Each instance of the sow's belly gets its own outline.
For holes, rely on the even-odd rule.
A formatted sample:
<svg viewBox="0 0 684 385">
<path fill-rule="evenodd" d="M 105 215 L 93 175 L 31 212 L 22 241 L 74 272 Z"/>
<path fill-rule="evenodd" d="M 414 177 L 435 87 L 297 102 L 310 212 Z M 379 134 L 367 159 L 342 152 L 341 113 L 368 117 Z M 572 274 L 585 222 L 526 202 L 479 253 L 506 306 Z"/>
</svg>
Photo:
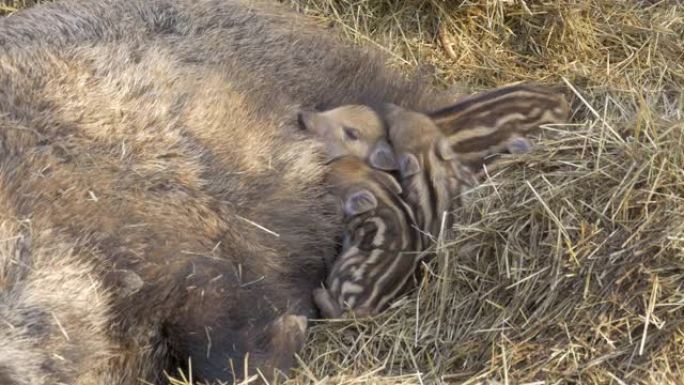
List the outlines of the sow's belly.
<svg viewBox="0 0 684 385">
<path fill-rule="evenodd" d="M 205 279 L 227 280 L 227 287 L 238 289 L 251 286 L 278 291 L 273 306 L 279 309 L 289 302 L 288 295 L 303 295 L 322 280 L 324 259 L 333 256 L 335 240 L 340 230 L 340 219 L 321 182 L 325 171 L 311 142 L 288 136 L 280 123 L 267 118 L 231 89 L 229 80 L 210 66 L 187 66 L 174 60 L 170 51 L 111 42 L 51 52 L 30 51 L 24 61 L 21 52 L 15 50 L 11 69 L 0 70 L 13 75 L 1 79 L 5 86 L 0 96 L 0 121 L 3 150 L 0 156 L 1 188 L 16 215 L 30 217 L 36 230 L 56 229 L 82 247 L 94 249 L 93 260 L 105 269 L 133 269 L 157 295 L 173 296 L 183 277 L 194 276 L 196 264 L 208 259 L 216 262 L 216 276 Z"/>
</svg>

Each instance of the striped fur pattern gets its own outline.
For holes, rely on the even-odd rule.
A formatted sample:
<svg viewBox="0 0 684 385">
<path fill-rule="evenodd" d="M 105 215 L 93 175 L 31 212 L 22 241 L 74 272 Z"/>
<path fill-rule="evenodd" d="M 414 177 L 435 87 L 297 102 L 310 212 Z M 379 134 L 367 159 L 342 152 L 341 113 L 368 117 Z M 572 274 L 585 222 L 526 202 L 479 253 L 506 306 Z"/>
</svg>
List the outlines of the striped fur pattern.
<svg viewBox="0 0 684 385">
<path fill-rule="evenodd" d="M 463 98 L 449 106 L 428 114 L 448 139 L 453 151 L 459 154 L 459 159 L 472 170 L 478 172 L 485 165 L 496 159 L 496 154 L 505 153 L 527 153 L 533 145 L 526 137 L 538 133 L 542 125 L 565 123 L 569 118 L 569 105 L 563 95 L 548 88 L 532 84 L 515 84 L 494 89 Z"/>
<path fill-rule="evenodd" d="M 461 164 L 458 156 L 451 148 L 447 139 L 427 115 L 412 111 L 393 105 L 388 105 L 385 113 L 388 126 L 390 142 L 394 148 L 399 165 L 399 173 L 404 198 L 413 210 L 419 227 L 422 232 L 423 246 L 427 246 L 438 236 L 441 229 L 450 227 L 453 221 L 450 214 L 463 191 L 475 185 L 476 181 L 472 172 Z"/>
<path fill-rule="evenodd" d="M 565 123 L 569 117 L 570 107 L 563 95 L 549 88 L 531 84 L 516 84 L 502 87 L 465 97 L 433 112 L 427 114 L 447 138 L 452 150 L 459 156 L 459 161 L 478 174 L 485 164 L 491 164 L 499 154 L 507 153 L 516 154 L 529 152 L 533 146 L 528 136 L 539 132 L 542 125 Z M 323 138 L 329 157 L 352 155 L 365 159 L 372 167 L 384 170 L 398 170 L 396 158 L 387 144 L 386 131 L 379 113 L 366 105 L 346 105 L 322 112 L 299 112 L 299 120 L 302 128 Z"/>
<path fill-rule="evenodd" d="M 455 199 L 465 190 L 475 185 L 486 164 L 490 164 L 502 153 L 524 153 L 531 150 L 533 144 L 526 136 L 539 132 L 541 125 L 567 122 L 569 115 L 569 106 L 563 95 L 552 90 L 531 84 L 520 84 L 502 87 L 463 98 L 452 104 L 426 115 L 390 104 L 386 104 L 374 113 L 369 107 L 350 105 L 319 113 L 328 120 L 326 130 L 321 122 L 303 124 L 304 128 L 319 135 L 330 149 L 334 149 L 336 154 L 350 154 L 367 160 L 370 165 L 376 168 L 388 170 L 399 169 L 406 201 L 412 206 L 421 229 L 424 233 L 424 246 L 437 235 L 443 225 L 448 228 L 452 221 L 448 215 L 442 224 L 442 216 L 450 212 Z M 384 164 L 396 164 L 397 167 L 378 167 L 377 162 L 368 161 L 372 144 L 382 140 L 382 131 L 378 121 L 383 118 L 395 154 L 382 157 L 389 160 Z M 349 127 L 352 121 L 353 131 L 362 134 L 345 135 L 343 127 Z"/>
<path fill-rule="evenodd" d="M 390 174 L 371 168 L 359 158 L 345 157 L 333 160 L 330 179 L 332 191 L 343 204 L 345 216 L 344 244 L 342 252 L 335 261 L 327 280 L 327 289 L 319 288 L 314 293 L 314 299 L 326 318 L 337 318 L 346 310 L 350 310 L 357 316 L 371 316 L 380 312 L 407 287 L 420 258 L 421 241 L 411 209 L 401 198 L 401 188 Z"/>
</svg>

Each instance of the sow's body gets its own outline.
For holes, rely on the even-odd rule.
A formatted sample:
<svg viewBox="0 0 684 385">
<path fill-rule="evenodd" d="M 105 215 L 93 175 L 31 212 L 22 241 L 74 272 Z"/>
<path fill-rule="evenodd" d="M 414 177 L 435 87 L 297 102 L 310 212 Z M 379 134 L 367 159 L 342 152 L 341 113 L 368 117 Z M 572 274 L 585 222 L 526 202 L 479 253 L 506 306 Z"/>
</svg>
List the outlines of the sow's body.
<svg viewBox="0 0 684 385">
<path fill-rule="evenodd" d="M 342 214 L 326 191 L 324 157 L 314 142 L 300 135 L 295 112 L 302 106 L 328 107 L 345 104 L 391 102 L 421 110 L 433 99 L 429 90 L 390 71 L 377 54 L 347 46 L 310 21 L 273 2 L 214 0 L 81 0 L 46 4 L 0 19 L 0 321 L 0 384 L 137 384 L 140 380 L 162 383 L 164 370 L 171 373 L 191 362 L 194 378 L 210 381 L 242 378 L 246 353 L 251 370 L 287 369 L 293 365 L 292 353 L 302 346 L 301 336 L 287 334 L 302 331 L 302 319 L 316 315 L 311 292 L 325 279 L 325 264 L 336 255 L 336 241 L 342 233 Z"/>
</svg>

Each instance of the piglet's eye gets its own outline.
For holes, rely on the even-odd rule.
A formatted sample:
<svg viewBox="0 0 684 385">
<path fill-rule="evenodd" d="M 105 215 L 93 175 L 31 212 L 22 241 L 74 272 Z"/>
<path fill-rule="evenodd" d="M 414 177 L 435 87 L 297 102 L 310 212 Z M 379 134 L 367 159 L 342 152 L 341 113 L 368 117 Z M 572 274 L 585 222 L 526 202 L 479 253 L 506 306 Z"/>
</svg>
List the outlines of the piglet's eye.
<svg viewBox="0 0 684 385">
<path fill-rule="evenodd" d="M 351 140 L 358 140 L 359 138 L 359 134 L 358 130 L 355 129 L 350 127 L 344 127 L 344 131 L 347 138 Z"/>
</svg>

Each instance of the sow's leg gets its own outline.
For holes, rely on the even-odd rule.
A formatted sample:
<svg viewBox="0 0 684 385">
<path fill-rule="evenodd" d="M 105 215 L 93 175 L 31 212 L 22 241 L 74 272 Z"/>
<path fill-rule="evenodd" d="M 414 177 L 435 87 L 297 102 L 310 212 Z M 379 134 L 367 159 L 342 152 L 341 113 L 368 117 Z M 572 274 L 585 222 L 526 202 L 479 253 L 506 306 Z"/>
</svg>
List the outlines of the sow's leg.
<svg viewBox="0 0 684 385">
<path fill-rule="evenodd" d="M 194 262 L 188 269 L 190 273 L 184 283 L 186 287 L 184 303 L 171 317 L 167 330 L 171 347 L 179 363 L 191 363 L 193 377 L 205 382 L 222 381 L 231 383 L 261 372 L 269 381 L 277 371 L 286 372 L 294 365 L 294 354 L 301 350 L 305 342 L 307 327 L 306 306 L 310 307 L 308 300 L 297 303 L 297 299 L 285 286 L 279 287 L 270 280 L 242 283 L 235 276 L 229 262 L 209 258 Z M 276 304 L 287 303 L 287 308 L 278 308 Z"/>
</svg>

